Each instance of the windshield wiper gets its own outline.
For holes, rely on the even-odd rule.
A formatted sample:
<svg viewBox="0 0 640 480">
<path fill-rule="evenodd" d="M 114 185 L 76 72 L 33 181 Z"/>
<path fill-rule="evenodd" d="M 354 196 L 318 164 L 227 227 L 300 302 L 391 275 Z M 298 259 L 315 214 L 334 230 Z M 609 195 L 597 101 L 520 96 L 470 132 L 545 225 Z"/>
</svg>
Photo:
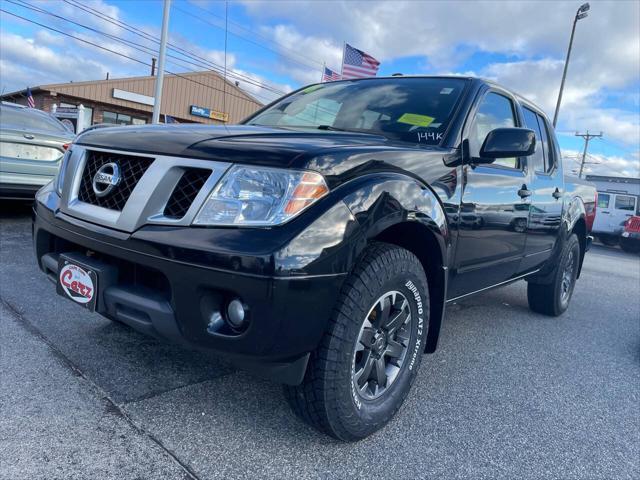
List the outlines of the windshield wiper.
<svg viewBox="0 0 640 480">
<path fill-rule="evenodd" d="M 337 131 L 350 131 L 348 130 L 332 126 L 330 125 L 322 124 L 315 127 L 316 128 L 320 130 Z"/>
</svg>

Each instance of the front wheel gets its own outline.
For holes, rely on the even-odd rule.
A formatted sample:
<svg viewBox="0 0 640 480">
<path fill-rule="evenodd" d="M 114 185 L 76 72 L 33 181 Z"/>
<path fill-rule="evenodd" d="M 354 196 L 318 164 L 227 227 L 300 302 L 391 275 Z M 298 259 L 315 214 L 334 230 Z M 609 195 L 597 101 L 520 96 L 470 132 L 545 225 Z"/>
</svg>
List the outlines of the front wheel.
<svg viewBox="0 0 640 480">
<path fill-rule="evenodd" d="M 312 426 L 343 441 L 354 441 L 364 438 L 384 426 L 393 416 L 404 401 L 415 378 L 421 361 L 429 318 L 429 300 L 427 280 L 419 260 L 411 252 L 393 245 L 377 243 L 369 247 L 350 277 L 346 280 L 332 318 L 319 348 L 312 354 L 303 383 L 297 387 L 285 386 L 285 395 L 294 412 Z"/>
<path fill-rule="evenodd" d="M 565 244 L 552 276 L 552 280 L 550 283 L 540 284 L 529 282 L 527 289 L 528 301 L 530 309 L 536 312 L 551 316 L 559 316 L 567 309 L 574 290 L 578 272 L 580 259 L 580 246 L 576 234 L 572 234 Z"/>
</svg>

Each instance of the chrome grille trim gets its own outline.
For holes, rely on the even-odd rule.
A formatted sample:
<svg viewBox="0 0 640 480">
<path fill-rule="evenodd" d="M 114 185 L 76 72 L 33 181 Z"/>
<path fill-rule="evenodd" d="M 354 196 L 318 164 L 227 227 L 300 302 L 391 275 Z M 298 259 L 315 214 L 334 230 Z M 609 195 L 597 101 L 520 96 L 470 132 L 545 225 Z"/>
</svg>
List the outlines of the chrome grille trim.
<svg viewBox="0 0 640 480">
<path fill-rule="evenodd" d="M 185 226 L 191 225 L 195 216 L 214 187 L 231 164 L 227 163 L 162 155 L 158 155 L 74 145 L 66 173 L 62 195 L 61 211 L 67 215 L 121 231 L 132 232 L 145 225 L 162 225 Z M 154 160 L 134 188 L 122 210 L 112 210 L 80 201 L 78 196 L 88 150 L 124 155 L 153 158 Z M 164 211 L 169 198 L 186 170 L 191 168 L 208 169 L 212 172 L 195 198 L 184 216 L 178 219 L 165 216 Z"/>
</svg>

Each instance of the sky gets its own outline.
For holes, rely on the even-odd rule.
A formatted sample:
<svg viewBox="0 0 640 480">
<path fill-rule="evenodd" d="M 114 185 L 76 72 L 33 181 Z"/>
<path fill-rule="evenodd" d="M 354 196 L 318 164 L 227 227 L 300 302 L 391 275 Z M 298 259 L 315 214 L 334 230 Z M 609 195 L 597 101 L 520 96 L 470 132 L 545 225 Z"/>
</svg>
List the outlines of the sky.
<svg viewBox="0 0 640 480">
<path fill-rule="evenodd" d="M 344 41 L 381 60 L 380 74 L 464 74 L 492 79 L 537 103 L 553 118 L 572 22 L 581 1 L 417 1 L 229 0 L 172 0 L 170 16 L 170 44 L 166 70 L 176 72 L 212 69 L 222 71 L 226 62 L 228 75 L 264 103 L 289 91 L 320 80 L 323 65 L 340 70 Z M 5 93 L 48 83 L 88 80 L 148 75 L 150 58 L 157 55 L 163 0 L 0 0 L 0 69 L 0 90 Z M 603 132 L 603 138 L 590 141 L 586 173 L 640 177 L 640 0 L 591 1 L 589 16 L 578 21 L 557 130 L 567 169 L 576 170 L 584 142 L 575 132 Z M 228 21 L 225 56 L 225 17 Z"/>
</svg>

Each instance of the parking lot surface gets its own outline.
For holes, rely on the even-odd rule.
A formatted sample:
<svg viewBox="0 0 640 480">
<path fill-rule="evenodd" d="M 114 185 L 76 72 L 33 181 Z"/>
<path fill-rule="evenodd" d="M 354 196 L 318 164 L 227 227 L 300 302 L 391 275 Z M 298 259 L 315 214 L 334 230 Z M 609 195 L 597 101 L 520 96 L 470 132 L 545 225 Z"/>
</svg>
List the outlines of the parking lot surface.
<svg viewBox="0 0 640 480">
<path fill-rule="evenodd" d="M 437 352 L 424 358 L 419 376 L 403 408 L 386 428 L 357 444 L 341 444 L 305 426 L 289 410 L 278 386 L 234 370 L 212 355 L 164 344 L 90 313 L 56 295 L 54 286 L 38 271 L 32 251 L 29 207 L 6 202 L 0 205 L 0 460 L 0 479 L 170 478 L 306 478 L 623 479 L 640 478 L 640 257 L 597 245 L 589 252 L 568 313 L 559 318 L 548 318 L 528 311 L 524 281 L 470 298 L 449 307 Z"/>
</svg>

